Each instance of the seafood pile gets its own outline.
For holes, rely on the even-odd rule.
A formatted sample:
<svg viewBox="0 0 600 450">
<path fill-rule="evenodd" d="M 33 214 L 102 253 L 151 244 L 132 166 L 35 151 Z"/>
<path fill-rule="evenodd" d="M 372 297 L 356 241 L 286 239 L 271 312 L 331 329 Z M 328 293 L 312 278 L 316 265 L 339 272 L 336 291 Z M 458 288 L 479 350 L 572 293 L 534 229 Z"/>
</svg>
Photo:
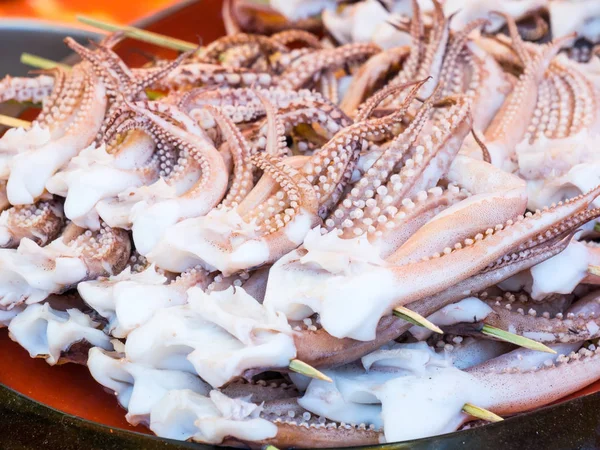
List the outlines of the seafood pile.
<svg viewBox="0 0 600 450">
<path fill-rule="evenodd" d="M 491 2 L 472 2 L 457 15 L 449 15 L 441 3 L 399 2 L 393 19 L 384 19 L 401 39 L 388 43 L 353 36 L 351 11 L 364 7 L 393 7 L 392 2 L 363 1 L 314 16 L 334 2 L 286 2 L 289 21 L 272 20 L 276 12 L 245 2 L 225 2 L 224 16 L 231 34 L 179 57 L 132 69 L 113 50 L 125 35 L 117 32 L 89 49 L 68 38 L 66 43 L 82 60 L 70 69 L 57 67 L 30 78 L 6 78 L 0 81 L 0 101 L 42 102 L 41 112 L 28 127 L 9 129 L 0 139 L 0 320 L 13 340 L 49 364 L 84 363 L 97 381 L 116 396 L 131 424 L 144 424 L 159 436 L 207 443 L 256 447 L 336 447 L 401 441 L 456 431 L 477 417 L 472 407 L 498 419 L 547 405 L 600 379 L 600 256 L 598 218 L 600 214 L 600 74 L 596 57 L 585 63 L 569 58 L 576 36 L 566 33 L 534 43 L 521 25 L 523 17 L 549 2 L 519 1 L 520 11 L 490 12 Z M 569 3 L 574 11 L 593 12 L 579 3 L 553 0 L 549 4 Z M 315 34 L 324 23 L 331 35 Z M 164 94 L 149 101 L 147 90 Z"/>
<path fill-rule="evenodd" d="M 486 28 L 488 33 L 496 33 L 506 26 L 506 19 L 497 12 L 508 15 L 514 19 L 524 38 L 534 41 L 565 36 L 576 31 L 580 45 L 569 49 L 572 57 L 586 61 L 600 50 L 600 4 L 593 0 L 509 0 L 498 2 L 487 0 L 444 0 L 440 2 L 446 16 L 453 16 L 450 28 L 454 30 L 460 30 L 471 21 L 482 18 L 489 21 Z M 371 0 L 343 1 L 335 0 L 297 1 L 271 0 L 269 3 L 273 13 L 282 15 L 288 19 L 302 23 L 313 17 L 319 17 L 326 29 L 339 43 L 360 42 L 374 42 L 386 49 L 392 47 L 409 44 L 408 36 L 401 31 L 406 23 L 406 17 L 412 16 L 412 2 L 408 0 Z M 419 6 L 428 13 L 432 13 L 436 9 L 432 0 L 419 0 Z M 238 6 L 247 17 L 252 10 L 256 15 L 256 7 L 245 11 L 243 7 Z"/>
</svg>

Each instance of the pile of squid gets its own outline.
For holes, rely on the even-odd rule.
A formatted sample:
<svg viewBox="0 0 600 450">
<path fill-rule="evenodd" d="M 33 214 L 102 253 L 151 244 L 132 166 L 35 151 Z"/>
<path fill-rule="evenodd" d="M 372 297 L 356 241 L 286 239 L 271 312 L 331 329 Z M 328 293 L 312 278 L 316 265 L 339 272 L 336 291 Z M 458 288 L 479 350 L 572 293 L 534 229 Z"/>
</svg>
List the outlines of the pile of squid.
<svg viewBox="0 0 600 450">
<path fill-rule="evenodd" d="M 231 11 L 245 2 L 226 2 L 224 16 L 232 34 L 178 57 L 131 69 L 113 50 L 124 36 L 117 33 L 88 49 L 67 38 L 66 43 L 82 60 L 70 69 L 58 67 L 28 78 L 7 77 L 0 81 L 0 101 L 41 102 L 41 111 L 29 127 L 8 129 L 0 139 L 0 320 L 13 340 L 50 364 L 86 364 L 92 376 L 118 399 L 130 424 L 143 424 L 161 437 L 237 446 L 336 447 L 402 441 L 456 431 L 474 419 L 465 404 L 505 417 L 550 404 L 600 379 L 600 251 L 596 221 L 600 215 L 600 74 L 593 59 L 584 64 L 567 57 L 577 37 L 569 33 L 541 43 L 525 40 L 516 14 L 493 12 L 482 18 L 447 14 L 436 0 L 428 10 L 414 0 L 401 20 L 388 21 L 403 43 L 385 46 L 310 33 L 300 20 L 295 29 L 271 29 L 268 19 L 243 22 Z M 539 344 L 545 351 L 513 345 L 490 328 Z M 147 90 L 165 94 L 149 101 Z M 499 17 L 508 34 L 497 34 Z M 245 24 L 265 34 L 248 33 Z"/>
<path fill-rule="evenodd" d="M 406 24 L 406 16 L 412 15 L 412 0 L 271 0 L 267 2 L 257 2 L 253 0 L 231 0 L 226 8 L 227 28 L 231 31 L 240 30 L 262 32 L 271 32 L 292 26 L 310 31 L 327 31 L 338 43 L 361 42 L 374 42 L 386 49 L 396 46 L 409 44 L 406 34 L 399 33 L 398 24 Z M 503 36 L 496 34 L 507 30 L 506 20 L 500 15 L 491 13 L 500 12 L 511 16 L 515 21 L 523 38 L 532 41 L 542 42 L 577 32 L 578 36 L 574 44 L 565 49 L 570 57 L 586 63 L 595 55 L 600 55 L 600 4 L 594 0 L 504 0 L 499 2 L 491 0 L 440 0 L 440 6 L 445 15 L 453 16 L 450 28 L 458 31 L 472 20 L 484 18 L 488 20 L 487 34 L 502 41 Z M 430 15 L 436 8 L 436 2 L 429 0 L 419 0 L 420 7 Z"/>
</svg>

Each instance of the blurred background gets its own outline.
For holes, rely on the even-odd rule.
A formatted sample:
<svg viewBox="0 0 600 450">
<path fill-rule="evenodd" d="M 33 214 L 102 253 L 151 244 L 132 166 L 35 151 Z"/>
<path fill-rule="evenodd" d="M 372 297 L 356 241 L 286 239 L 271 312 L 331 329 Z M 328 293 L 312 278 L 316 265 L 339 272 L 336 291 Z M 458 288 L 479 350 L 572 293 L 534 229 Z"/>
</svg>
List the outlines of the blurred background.
<svg viewBox="0 0 600 450">
<path fill-rule="evenodd" d="M 142 19 L 176 3 L 176 0 L 148 0 L 140 1 L 106 0 L 96 1 L 84 0 L 1 0 L 0 5 L 0 18 L 35 18 L 56 21 L 65 24 L 76 24 L 76 14 L 82 14 L 102 20 L 124 24 Z"/>
<path fill-rule="evenodd" d="M 220 16 L 221 0 L 121 0 L 101 0 L 96 2 L 88 0 L 0 0 L 0 79 L 8 74 L 15 76 L 26 76 L 33 68 L 21 62 L 22 53 L 28 53 L 55 61 L 61 61 L 71 64 L 75 62 L 71 51 L 62 43 L 66 35 L 86 45 L 90 39 L 99 40 L 105 33 L 79 22 L 76 16 L 83 16 L 113 24 L 132 25 L 192 42 L 209 42 L 224 33 L 222 23 L 213 19 Z M 116 52 L 132 66 L 138 66 L 148 62 L 153 56 L 171 58 L 176 56 L 176 52 L 141 42 L 128 39 L 116 47 Z M 4 104 L 0 109 L 2 114 L 9 114 Z M 202 19 L 212 17 L 209 23 Z"/>
</svg>

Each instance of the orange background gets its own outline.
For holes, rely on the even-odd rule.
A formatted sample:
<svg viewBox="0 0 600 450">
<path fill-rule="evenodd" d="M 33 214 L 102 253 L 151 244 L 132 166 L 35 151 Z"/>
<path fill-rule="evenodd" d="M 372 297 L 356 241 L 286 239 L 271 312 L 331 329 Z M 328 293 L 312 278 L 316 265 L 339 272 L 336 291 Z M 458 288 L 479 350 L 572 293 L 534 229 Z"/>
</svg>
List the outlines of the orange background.
<svg viewBox="0 0 600 450">
<path fill-rule="evenodd" d="M 177 2 L 174 0 L 147 0 L 141 1 L 131 0 L 127 1 L 119 0 L 102 0 L 98 1 L 82 0 L 1 0 L 0 5 L 0 17 L 20 17 L 37 18 L 67 23 L 76 23 L 76 13 L 102 20 L 125 24 L 150 15 Z"/>
</svg>

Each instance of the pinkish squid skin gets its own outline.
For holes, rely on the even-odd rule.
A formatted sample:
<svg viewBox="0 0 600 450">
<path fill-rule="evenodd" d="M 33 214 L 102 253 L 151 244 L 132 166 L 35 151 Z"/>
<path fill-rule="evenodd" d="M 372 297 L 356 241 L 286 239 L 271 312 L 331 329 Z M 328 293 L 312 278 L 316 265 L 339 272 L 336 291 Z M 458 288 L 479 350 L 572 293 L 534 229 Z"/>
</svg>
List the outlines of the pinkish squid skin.
<svg viewBox="0 0 600 450">
<path fill-rule="evenodd" d="M 253 34 L 237 33 L 239 34 L 223 37 L 214 41 L 204 48 L 193 58 L 201 62 L 218 64 L 223 53 L 236 47 L 252 45 L 258 47 L 257 51 L 266 56 L 279 52 L 287 52 L 288 49 L 284 43 L 280 42 L 280 39 L 259 35 Z"/>
<path fill-rule="evenodd" d="M 42 246 L 48 243 L 58 236 L 62 229 L 64 224 L 63 206 L 59 201 L 52 199 L 50 200 L 41 200 L 31 205 L 16 206 L 0 213 L 0 247 L 5 248 L 16 248 L 22 239 L 27 238 Z"/>
<path fill-rule="evenodd" d="M 509 302 L 494 300 L 489 302 L 495 312 L 485 319 L 484 323 L 548 344 L 564 344 L 596 339 L 599 334 L 599 322 L 600 310 L 598 292 L 594 292 L 577 301 L 564 311 L 558 312 L 552 318 L 544 309 L 544 305 L 533 305 L 526 311 L 527 305 L 513 305 Z M 538 315 L 538 310 L 545 311 Z"/>
<path fill-rule="evenodd" d="M 0 81 L 0 102 L 12 100 L 20 102 L 28 102 L 39 103 L 50 95 L 54 88 L 55 82 L 53 77 L 49 75 L 43 74 L 34 78 L 18 77 L 11 77 L 9 74 Z"/>
<path fill-rule="evenodd" d="M 560 355 L 551 357 L 547 354 L 540 356 L 540 352 L 523 349 L 516 350 L 465 370 L 490 395 L 485 400 L 481 399 L 478 403 L 487 409 L 504 416 L 526 411 L 545 405 L 561 398 L 600 378 L 599 372 L 600 366 L 599 358 L 600 352 L 595 347 L 578 349 L 581 345 L 581 341 L 571 353 L 566 349 L 558 349 Z M 349 425 L 346 429 L 352 431 L 352 435 L 360 445 L 372 444 L 377 440 L 382 440 L 377 431 Z M 302 429 L 297 422 L 305 423 L 311 431 L 311 420 L 282 418 L 279 423 L 291 422 L 288 426 L 289 433 L 296 433 L 295 442 L 302 442 L 299 438 L 306 437 L 307 431 Z M 328 438 L 335 439 L 339 437 L 340 427 L 334 427 L 317 430 L 313 439 L 321 445 L 327 446 Z M 283 431 L 280 427 L 275 442 L 288 444 L 288 433 L 279 435 Z M 293 410 L 293 404 L 288 403 L 283 411 Z M 270 412 L 271 405 L 267 402 L 264 412 Z M 296 412 L 297 417 L 303 414 L 301 410 Z M 470 420 L 465 415 L 463 421 Z"/>
<path fill-rule="evenodd" d="M 477 384 L 479 389 L 488 393 L 479 399 L 477 404 L 504 416 L 526 411 L 542 406 L 576 391 L 581 387 L 598 379 L 598 359 L 599 351 L 593 346 L 579 349 L 582 345 L 581 341 L 570 346 L 554 346 L 559 354 L 553 355 L 522 349 L 518 349 L 465 369 L 472 382 Z M 358 445 L 370 445 L 385 441 L 382 431 L 367 424 L 346 424 L 333 421 L 321 421 L 298 405 L 294 397 L 266 401 L 261 416 L 277 425 L 278 429 L 277 436 L 267 442 L 281 447 L 294 446 L 306 439 L 325 447 L 335 446 L 335 440 L 343 437 Z M 473 420 L 465 415 L 461 422 Z M 557 382 L 561 387 L 556 388 Z"/>
<path fill-rule="evenodd" d="M 585 209 L 598 193 L 597 190 L 563 204 L 531 216 L 511 221 L 465 247 L 451 251 L 448 255 L 391 268 L 403 282 L 403 291 L 411 283 L 406 280 L 416 280 L 413 292 L 402 299 L 396 293 L 394 305 L 408 305 L 418 313 L 427 316 L 445 305 L 484 290 L 517 273 L 560 253 L 569 242 L 571 233 L 581 225 L 596 217 L 600 211 Z M 315 366 L 334 366 L 351 361 L 377 348 L 400 335 L 409 328 L 410 324 L 390 316 L 385 316 L 379 321 L 375 339 L 361 341 L 348 338 L 335 338 L 321 329 L 315 332 L 306 330 L 297 332 L 295 339 L 299 358 Z M 424 268 L 422 275 L 431 274 L 437 262 L 442 263 L 464 260 L 470 265 L 477 260 L 478 269 L 473 265 L 470 274 L 463 263 L 460 270 L 460 278 L 445 278 L 439 288 L 431 283 L 424 284 L 418 280 L 419 274 L 418 268 Z M 480 251 L 486 254 L 482 259 L 491 258 L 487 266 L 479 257 L 471 260 L 470 253 Z M 452 270 L 445 264 L 439 268 L 444 271 Z"/>
<path fill-rule="evenodd" d="M 160 177 L 161 151 L 155 152 L 155 141 L 145 133 L 143 123 L 132 109 L 128 107 L 127 102 L 141 101 L 146 98 L 145 90 L 170 73 L 188 55 L 185 54 L 157 69 L 139 70 L 132 70 L 112 51 L 111 46 L 122 37 L 114 36 L 97 45 L 94 50 L 84 47 L 72 40 L 67 40 L 67 44 L 83 58 L 106 87 L 109 102 L 108 109 L 95 139 L 94 148 L 89 149 L 79 158 L 74 158 L 66 169 L 48 182 L 47 187 L 51 192 L 66 197 L 65 211 L 68 218 L 85 228 L 98 229 L 100 222 L 99 213 L 93 210 L 97 203 L 103 201 L 108 202 L 124 190 L 150 184 Z M 101 180 L 113 177 L 113 182 L 108 186 L 101 186 Z M 107 223 L 115 226 L 115 218 L 106 216 Z"/>
<path fill-rule="evenodd" d="M 568 346 L 556 347 L 559 353 L 558 357 L 548 358 L 540 358 L 539 352 L 525 349 L 518 349 L 468 369 L 467 372 L 474 376 L 477 380 L 491 387 L 495 395 L 486 407 L 498 414 L 506 415 L 531 410 L 550 403 L 577 391 L 583 387 L 592 383 L 599 378 L 600 363 L 599 352 L 594 346 L 587 348 L 581 341 L 572 345 L 570 351 Z"/>
<path fill-rule="evenodd" d="M 333 49 L 324 49 L 297 59 L 290 67 L 276 79 L 276 85 L 289 89 L 299 89 L 308 86 L 312 81 L 315 75 L 321 73 L 324 69 L 331 70 L 335 70 L 348 64 L 357 63 L 364 61 L 381 50 L 376 44 L 362 44 L 358 43 L 340 47 Z"/>
<path fill-rule="evenodd" d="M 266 109 L 268 118 L 267 148 L 263 154 L 255 154 L 243 162 L 243 155 L 250 155 L 251 151 L 245 139 L 232 123 L 214 107 L 208 107 L 221 123 L 223 131 L 231 137 L 235 177 L 227 196 L 218 208 L 205 219 L 201 217 L 196 220 L 181 222 L 166 233 L 165 238 L 148 257 L 169 270 L 181 271 L 191 264 L 199 264 L 210 270 L 217 268 L 226 276 L 242 270 L 270 263 L 297 246 L 303 238 L 303 230 L 307 231 L 320 221 L 318 214 L 319 206 L 315 190 L 301 172 L 285 164 L 281 158 L 285 145 L 283 125 L 276 118 L 274 109 L 266 97 L 258 94 Z M 268 189 L 264 198 L 256 198 L 251 191 L 253 166 L 263 171 L 263 177 L 279 188 L 272 191 Z M 216 236 L 211 221 L 229 221 L 228 227 L 233 227 L 230 231 L 223 227 L 223 236 Z M 194 246 L 183 248 L 181 238 L 193 236 Z M 238 235 L 236 239 L 229 238 Z M 257 203 L 253 204 L 253 197 Z"/>
<path fill-rule="evenodd" d="M 227 86 L 234 87 L 250 87 L 257 84 L 263 87 L 270 87 L 273 83 L 273 76 L 266 72 L 261 72 L 240 68 L 231 68 L 220 65 L 197 62 L 189 62 L 181 65 L 157 84 L 158 87 L 170 89 L 195 87 L 202 86 L 212 86 L 221 85 L 225 82 Z"/>
<path fill-rule="evenodd" d="M 379 81 L 387 75 L 388 71 L 399 65 L 406 59 L 410 51 L 410 47 L 396 47 L 391 49 L 385 50 L 371 57 L 360 67 L 352 81 L 351 85 L 342 100 L 340 104 L 341 109 L 347 114 L 352 116 L 357 110 L 360 105 L 368 96 Z"/>
<path fill-rule="evenodd" d="M 295 149 L 300 152 L 311 150 L 325 143 L 343 128 L 348 126 L 353 122 L 336 105 L 316 92 L 305 90 L 295 91 L 278 88 L 262 89 L 228 89 L 199 89 L 188 92 L 178 102 L 180 108 L 188 112 L 208 132 L 214 132 L 215 121 L 207 106 L 218 107 L 221 113 L 226 115 L 238 126 L 248 125 L 241 133 L 249 139 L 254 151 L 262 151 L 266 148 L 268 126 L 266 118 L 260 121 L 265 115 L 265 107 L 256 95 L 262 95 L 275 107 L 285 130 L 285 136 L 296 140 Z M 300 131 L 301 126 L 312 135 L 305 136 L 306 132 Z M 285 147 L 285 155 L 291 150 Z M 228 142 L 227 147 L 232 146 Z"/>
<path fill-rule="evenodd" d="M 546 70 L 566 40 L 573 37 L 562 38 L 539 47 L 532 54 L 525 46 L 518 35 L 514 22 L 509 21 L 509 26 L 514 49 L 524 66 L 523 72 L 516 84 L 485 132 L 485 143 L 490 153 L 493 165 L 504 168 L 510 168 L 514 163 L 516 146 L 525 137 L 528 130 L 529 122 L 535 111 L 538 98 L 538 87 L 542 81 Z"/>
<path fill-rule="evenodd" d="M 105 87 L 88 66 L 82 64 L 71 71 L 65 84 L 67 91 L 63 100 L 72 99 L 73 103 L 69 101 L 62 112 L 63 116 L 69 116 L 63 134 L 38 148 L 17 153 L 10 161 L 7 188 L 8 198 L 12 205 L 31 204 L 42 195 L 47 180 L 62 166 L 69 160 L 92 142 L 104 118 L 107 103 Z"/>
<path fill-rule="evenodd" d="M 130 109 L 145 118 L 138 127 L 146 131 L 158 142 L 166 141 L 167 147 L 175 147 L 175 152 L 165 151 L 167 157 L 161 165 L 162 187 L 154 183 L 156 194 L 149 192 L 146 198 L 142 195 L 131 218 L 134 241 L 139 252 L 143 255 L 149 253 L 159 240 L 167 227 L 187 217 L 192 217 L 205 214 L 220 202 L 227 188 L 228 174 L 223 159 L 203 131 L 195 125 L 189 117 L 172 105 L 154 105 L 150 103 L 129 104 Z M 170 122 L 166 117 L 182 121 L 182 128 Z M 155 220 L 160 216 L 160 221 Z"/>
<path fill-rule="evenodd" d="M 47 74 L 28 82 L 19 91 L 17 79 L 11 81 L 12 95 L 39 95 L 32 85 L 37 86 L 40 82 L 52 90 L 43 97 L 43 108 L 29 130 L 10 129 L 0 141 L 3 178 L 1 185 L 3 204 L 1 247 L 17 247 L 22 238 L 28 237 L 42 246 L 58 235 L 63 225 L 62 203 L 57 199 L 53 199 L 44 193 L 45 180 L 63 165 L 65 161 L 89 144 L 91 135 L 97 130 L 98 121 L 104 116 L 106 101 L 103 86 L 85 64 L 81 64 L 69 74 L 60 68 L 49 70 Z M 86 132 L 74 132 L 82 124 Z M 7 209 L 9 202 L 18 206 Z M 29 163 L 35 157 L 36 161 Z"/>
<path fill-rule="evenodd" d="M 147 98 L 145 91 L 174 71 L 190 53 L 184 53 L 174 60 L 167 63 L 163 66 L 158 68 L 132 70 L 124 62 L 111 48 L 124 37 L 119 33 L 109 36 L 92 50 L 81 45 L 69 38 L 65 39 L 66 44 L 80 56 L 89 65 L 105 87 L 109 103 L 103 122 L 98 131 L 96 141 L 98 145 L 105 140 L 104 134 L 111 125 L 123 111 L 118 110 L 127 102 L 141 101 Z"/>
<path fill-rule="evenodd" d="M 0 308 L 9 309 L 22 304 L 39 303 L 52 294 L 59 294 L 67 291 L 82 281 L 121 272 L 127 264 L 131 251 L 131 242 L 127 232 L 120 229 L 112 229 L 104 224 L 99 230 L 94 232 L 69 224 L 55 240 L 43 247 L 28 239 L 23 239 L 16 249 L 0 249 L 0 264 L 3 268 L 4 278 L 0 286 Z"/>
<path fill-rule="evenodd" d="M 392 127 L 402 121 L 403 109 L 389 117 L 370 119 L 356 123 L 339 132 L 327 143 L 311 156 L 303 157 L 297 169 L 288 166 L 287 161 L 278 161 L 285 152 L 284 128 L 268 98 L 257 91 L 267 113 L 267 142 L 264 156 L 256 155 L 251 159 L 255 166 L 267 173 L 270 177 L 263 177 L 249 193 L 240 196 L 241 202 L 229 210 L 223 209 L 214 211 L 205 218 L 182 222 L 173 228 L 149 258 L 168 270 L 180 271 L 192 265 L 200 264 L 208 270 L 217 269 L 227 276 L 236 272 L 272 263 L 301 244 L 305 236 L 336 203 L 350 179 L 360 151 L 368 139 L 378 139 L 390 132 Z M 228 142 L 235 143 L 232 150 L 248 154 L 247 144 L 242 135 L 234 130 L 222 116 L 217 120 L 228 126 L 226 132 L 235 137 Z M 221 236 L 216 236 L 213 230 L 217 221 L 230 222 L 227 226 L 232 231 L 223 231 Z M 250 180 L 248 175 L 243 186 L 248 189 Z M 210 107 L 218 117 L 221 113 Z"/>
<path fill-rule="evenodd" d="M 246 0 L 227 0 L 223 2 L 222 13 L 226 31 L 229 36 L 244 32 L 274 35 L 291 30 L 301 30 L 313 33 L 318 33 L 322 28 L 321 19 L 314 17 L 302 18 L 292 21 L 283 16 L 277 11 L 268 5 Z"/>
</svg>

